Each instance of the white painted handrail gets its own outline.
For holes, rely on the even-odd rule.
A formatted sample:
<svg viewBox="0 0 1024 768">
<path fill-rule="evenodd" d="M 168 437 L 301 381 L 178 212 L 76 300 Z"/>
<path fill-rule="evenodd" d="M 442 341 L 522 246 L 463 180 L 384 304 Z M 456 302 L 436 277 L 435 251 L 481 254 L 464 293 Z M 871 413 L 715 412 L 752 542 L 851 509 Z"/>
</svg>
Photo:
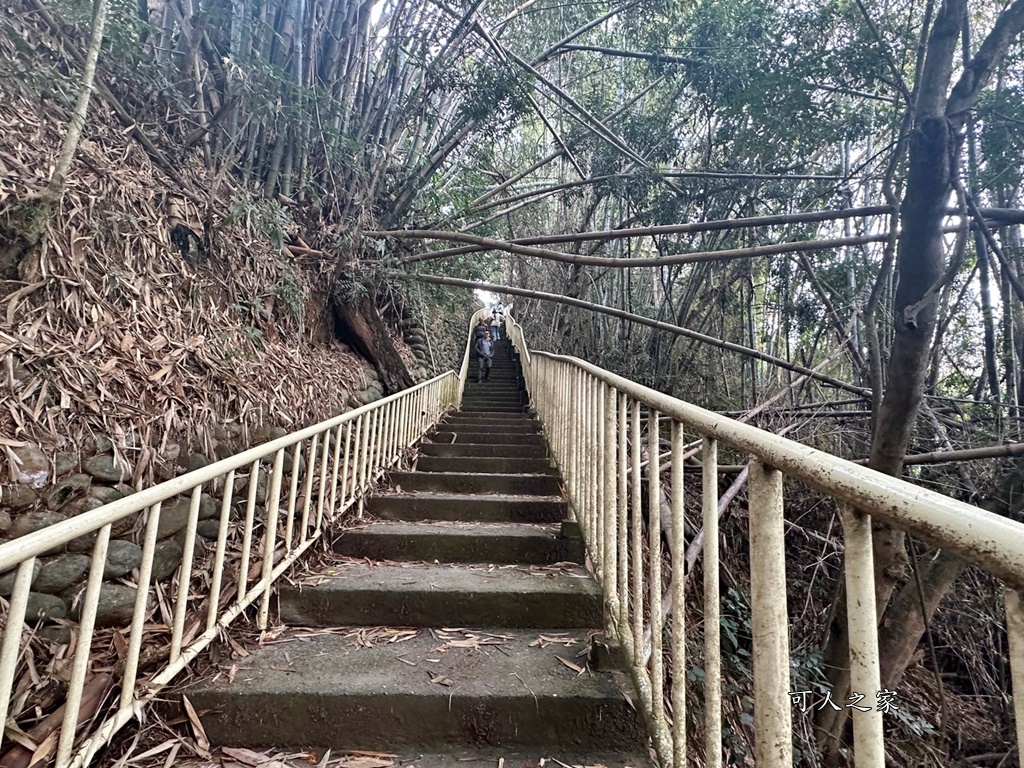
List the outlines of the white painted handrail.
<svg viewBox="0 0 1024 768">
<path fill-rule="evenodd" d="M 852 690 L 874 696 L 880 688 L 871 525 L 873 516 L 951 552 L 1005 581 L 1011 668 L 1015 691 L 1024 687 L 1024 622 L 1020 591 L 1024 586 L 1024 525 L 1014 521 L 678 400 L 578 359 L 528 350 L 522 327 L 510 315 L 506 317 L 509 336 L 522 359 L 526 384 L 565 482 L 572 512 L 581 525 L 591 560 L 604 591 L 607 630 L 619 641 L 629 662 L 662 767 L 686 765 L 685 684 L 666 689 L 663 632 L 659 497 L 661 416 L 666 418 L 671 451 L 673 534 L 670 587 L 673 606 L 668 660 L 674 680 L 685 680 L 684 574 L 683 501 L 684 431 L 701 439 L 703 488 L 706 766 L 722 766 L 717 506 L 718 443 L 750 455 L 749 497 L 755 758 L 758 768 L 790 768 L 793 762 L 789 643 L 784 551 L 783 477 L 793 478 L 837 501 L 843 516 Z M 884 768 L 885 758 L 881 710 L 853 710 L 855 768 Z M 646 567 L 642 548 L 643 483 L 650 502 Z M 1019 747 L 1024 749 L 1024 693 L 1014 698 Z M 641 473 L 641 421 L 649 428 L 646 449 L 652 463 L 645 480 Z M 671 696 L 673 718 L 665 716 L 665 693 Z"/>
<path fill-rule="evenodd" d="M 0 722 L 17 727 L 9 718 L 13 690 L 24 650 L 26 610 L 37 557 L 60 549 L 80 537 L 96 534 L 89 576 L 81 606 L 65 712 L 54 751 L 56 768 L 86 766 L 119 729 L 138 715 L 153 698 L 249 606 L 260 599 L 257 622 L 261 629 L 267 626 L 274 582 L 349 510 L 361 516 L 363 503 L 380 476 L 461 400 L 477 312 L 470 323 L 461 373 L 450 371 L 411 388 L 154 486 L 54 525 L 0 545 L 0 572 L 17 569 L 13 591 L 6 606 L 3 639 L 0 648 Z M 141 513 L 146 521 L 139 542 L 142 550 L 133 615 L 115 712 L 102 711 L 99 725 L 87 733 L 75 733 L 90 669 L 90 654 L 112 525 Z M 165 503 L 178 498 L 189 498 L 189 512 L 173 601 L 170 651 L 165 663 L 145 680 L 139 677 L 141 648 L 149 637 L 165 628 L 147 622 L 159 523 Z M 218 536 L 209 574 L 193 570 L 201 499 L 204 489 L 220 495 Z M 248 480 L 243 510 L 230 535 L 235 476 Z M 261 520 L 257 519 L 260 478 L 267 460 L 272 461 Z M 209 586 L 205 598 L 195 596 L 193 580 L 200 575 Z M 230 554 L 239 558 L 238 573 L 229 576 L 224 565 Z M 284 471 L 285 452 L 291 452 L 291 472 Z M 9 746 L 0 731 L 0 753 Z M 250 583 L 250 573 L 260 574 Z"/>
</svg>

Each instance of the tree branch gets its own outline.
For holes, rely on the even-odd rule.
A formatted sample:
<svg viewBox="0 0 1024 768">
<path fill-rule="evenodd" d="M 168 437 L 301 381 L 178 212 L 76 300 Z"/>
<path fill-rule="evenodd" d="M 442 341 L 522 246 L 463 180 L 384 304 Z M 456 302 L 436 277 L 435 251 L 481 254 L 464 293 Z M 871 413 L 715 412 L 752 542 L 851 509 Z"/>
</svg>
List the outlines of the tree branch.
<svg viewBox="0 0 1024 768">
<path fill-rule="evenodd" d="M 392 275 L 398 278 L 504 294 L 516 295 L 573 306 L 623 319 L 741 354 L 749 356 L 822 382 L 842 390 L 867 398 L 871 396 L 871 391 L 768 354 L 737 344 L 728 342 L 675 325 L 655 320 L 614 308 L 564 296 L 497 284 L 478 282 L 442 276 L 397 272 Z"/>
</svg>

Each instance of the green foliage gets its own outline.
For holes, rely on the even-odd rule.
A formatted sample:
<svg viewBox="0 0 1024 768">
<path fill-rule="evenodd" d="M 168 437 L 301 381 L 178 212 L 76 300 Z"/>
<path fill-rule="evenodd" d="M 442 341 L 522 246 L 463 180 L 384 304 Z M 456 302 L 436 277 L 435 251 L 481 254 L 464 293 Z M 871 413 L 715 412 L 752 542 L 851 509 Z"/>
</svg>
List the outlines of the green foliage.
<svg viewBox="0 0 1024 768">
<path fill-rule="evenodd" d="M 287 211 L 276 201 L 255 197 L 242 188 L 235 192 L 230 203 L 227 223 L 244 223 L 246 230 L 254 236 L 272 244 L 275 249 L 283 248 L 287 229 L 291 223 L 291 218 Z"/>
<path fill-rule="evenodd" d="M 983 161 L 980 182 L 988 189 L 1008 188 L 1017 191 L 1024 182 L 1024 131 L 1020 130 L 1024 122 L 1024 87 L 1012 86 L 985 93 L 980 100 L 979 113 L 981 118 L 980 145 Z"/>
<path fill-rule="evenodd" d="M 287 315 L 296 322 L 302 323 L 305 317 L 306 305 L 308 297 L 304 287 L 294 271 L 286 266 L 278 279 L 270 288 L 272 294 L 284 305 Z"/>
<path fill-rule="evenodd" d="M 529 107 L 528 96 L 532 89 L 532 76 L 512 64 L 488 62 L 479 66 L 471 80 L 465 87 L 466 93 L 460 112 L 463 118 L 475 121 L 481 130 L 488 131 L 503 125 L 508 127 L 512 120 L 526 111 Z"/>
</svg>

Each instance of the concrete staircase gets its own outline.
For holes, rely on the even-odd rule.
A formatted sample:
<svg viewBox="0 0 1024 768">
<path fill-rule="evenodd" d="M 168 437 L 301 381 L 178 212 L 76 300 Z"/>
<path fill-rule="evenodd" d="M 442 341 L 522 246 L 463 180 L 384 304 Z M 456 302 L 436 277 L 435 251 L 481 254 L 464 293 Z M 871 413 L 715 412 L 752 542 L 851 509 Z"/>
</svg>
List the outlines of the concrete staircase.
<svg viewBox="0 0 1024 768">
<path fill-rule="evenodd" d="M 567 765 L 648 766 L 645 730 L 627 677 L 592 652 L 602 623 L 601 590 L 583 566 L 583 544 L 576 524 L 566 520 L 566 505 L 537 420 L 529 414 L 519 367 L 505 342 L 499 342 L 490 382 L 467 384 L 462 410 L 446 419 L 421 449 L 414 471 L 391 473 L 391 488 L 367 501 L 368 523 L 338 537 L 335 552 L 348 557 L 313 585 L 279 590 L 280 620 L 294 628 L 238 663 L 233 673 L 191 688 L 188 693 L 213 744 L 250 747 L 309 747 L 396 753 L 398 765 L 537 766 L 543 757 Z"/>
</svg>

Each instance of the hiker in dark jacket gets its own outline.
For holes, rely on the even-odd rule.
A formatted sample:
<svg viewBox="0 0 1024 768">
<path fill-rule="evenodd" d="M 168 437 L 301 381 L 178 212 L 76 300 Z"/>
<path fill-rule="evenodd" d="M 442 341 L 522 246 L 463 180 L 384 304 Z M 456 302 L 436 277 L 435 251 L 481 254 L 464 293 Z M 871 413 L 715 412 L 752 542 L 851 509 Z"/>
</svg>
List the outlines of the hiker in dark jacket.
<svg viewBox="0 0 1024 768">
<path fill-rule="evenodd" d="M 471 349 L 471 358 L 477 358 L 476 345 L 483 337 L 488 331 L 488 327 L 486 319 L 481 318 L 478 323 L 473 329 L 473 341 Z"/>
<path fill-rule="evenodd" d="M 485 332 L 484 336 L 477 340 L 475 347 L 478 363 L 478 372 L 477 383 L 484 381 L 489 381 L 493 352 L 493 343 L 491 340 L 489 332 Z"/>
</svg>

